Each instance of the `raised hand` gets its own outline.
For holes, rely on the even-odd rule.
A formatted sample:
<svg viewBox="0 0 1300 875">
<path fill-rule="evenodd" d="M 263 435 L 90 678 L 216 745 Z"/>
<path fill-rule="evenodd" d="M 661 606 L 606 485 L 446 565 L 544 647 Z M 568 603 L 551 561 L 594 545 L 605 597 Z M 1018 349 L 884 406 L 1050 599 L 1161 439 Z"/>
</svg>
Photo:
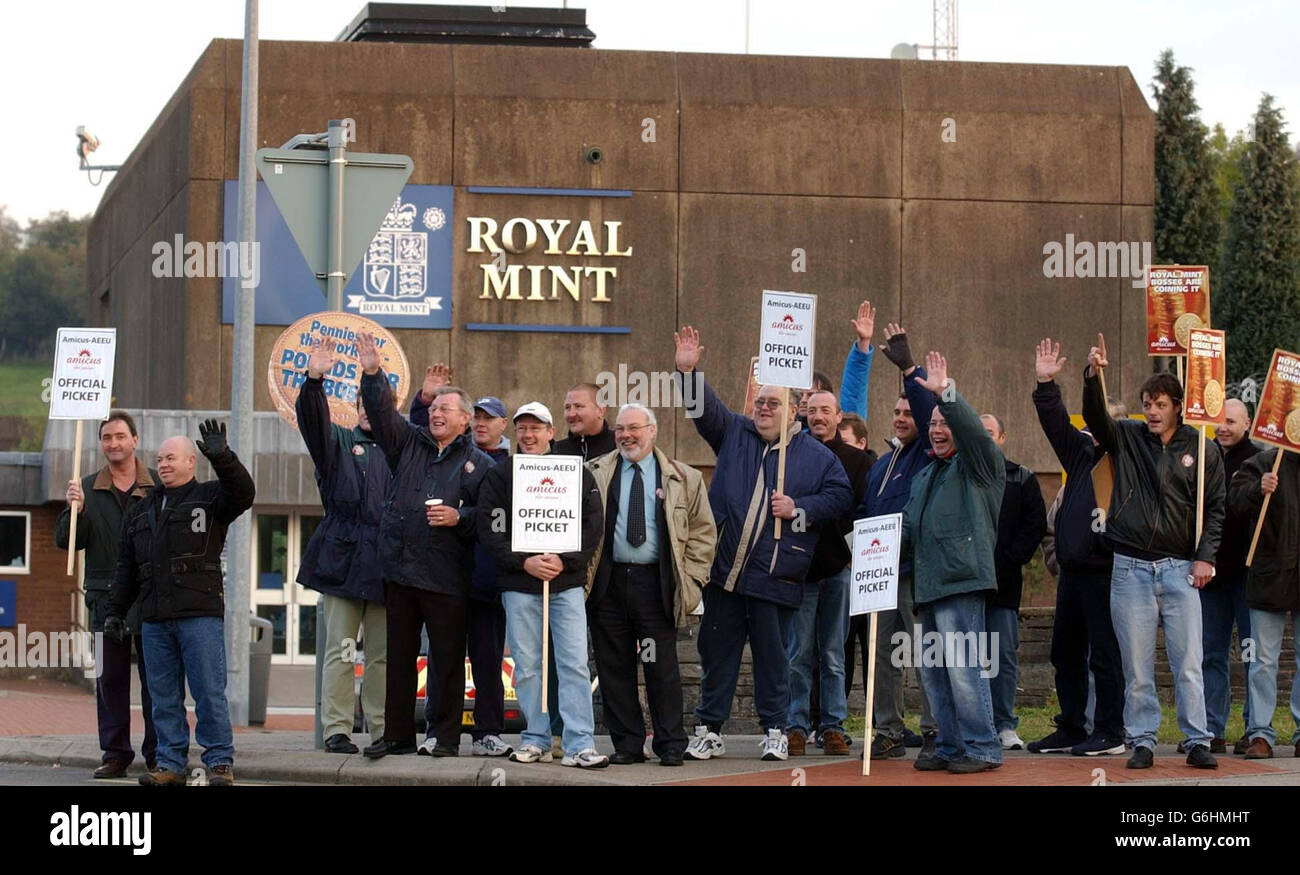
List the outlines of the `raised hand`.
<svg viewBox="0 0 1300 875">
<path fill-rule="evenodd" d="M 362 332 L 357 334 L 358 350 L 358 359 L 365 373 L 372 375 L 379 371 L 381 359 L 373 334 Z"/>
<path fill-rule="evenodd" d="M 338 359 L 334 352 L 336 348 L 336 342 L 330 338 L 320 338 L 313 346 L 307 366 L 308 376 L 313 379 L 318 379 L 332 370 Z"/>
<path fill-rule="evenodd" d="M 204 456 L 211 459 L 228 449 L 226 424 L 210 418 L 202 422 L 199 427 L 201 439 L 197 442 L 197 446 Z"/>
<path fill-rule="evenodd" d="M 1089 354 L 1089 376 L 1096 375 L 1100 370 L 1108 366 L 1108 361 L 1106 348 L 1103 334 L 1099 332 L 1097 336 L 1097 345 L 1092 347 Z"/>
<path fill-rule="evenodd" d="M 678 370 L 684 373 L 689 373 L 694 370 L 704 349 L 699 343 L 699 333 L 691 325 L 686 325 L 678 332 L 674 332 L 675 354 L 675 363 Z"/>
<path fill-rule="evenodd" d="M 874 322 L 876 311 L 869 301 L 864 300 L 859 306 L 856 319 L 851 319 L 851 324 L 857 336 L 857 343 L 859 351 L 865 353 L 869 351 L 872 336 L 874 332 Z"/>
<path fill-rule="evenodd" d="M 948 382 L 946 358 L 936 351 L 931 351 L 926 355 L 925 366 L 927 374 L 925 380 L 918 376 L 914 377 L 919 385 L 937 395 L 941 393 Z"/>
<path fill-rule="evenodd" d="M 889 323 L 886 328 L 886 342 L 878 347 L 882 354 L 897 366 L 906 375 L 915 365 L 910 349 L 905 331 L 901 325 L 894 323 Z"/>
<path fill-rule="evenodd" d="M 1062 368 L 1068 357 L 1060 356 L 1060 342 L 1053 344 L 1050 338 L 1045 338 L 1037 344 L 1035 366 L 1036 378 L 1038 382 L 1048 382 L 1053 381 Z"/>
<path fill-rule="evenodd" d="M 427 367 L 425 377 L 421 389 L 421 395 L 425 403 L 432 404 L 437 389 L 451 384 L 454 369 L 443 363 L 436 363 L 432 366 Z"/>
</svg>

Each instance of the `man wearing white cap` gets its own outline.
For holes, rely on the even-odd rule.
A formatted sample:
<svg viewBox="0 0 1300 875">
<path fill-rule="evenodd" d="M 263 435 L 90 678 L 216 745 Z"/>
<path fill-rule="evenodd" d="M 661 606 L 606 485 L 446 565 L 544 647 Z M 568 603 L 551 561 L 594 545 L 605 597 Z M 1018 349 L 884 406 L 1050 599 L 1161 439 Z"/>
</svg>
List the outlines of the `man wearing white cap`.
<svg viewBox="0 0 1300 875">
<path fill-rule="evenodd" d="M 583 467 L 582 550 L 563 554 L 514 552 L 511 548 L 513 466 L 503 461 L 485 475 L 478 503 L 478 537 L 495 559 L 498 583 L 507 617 L 506 637 L 515 663 L 514 687 L 528 725 L 522 735 L 520 748 L 510 755 L 511 760 L 523 763 L 552 762 L 550 720 L 541 710 L 542 672 L 542 581 L 549 581 L 549 629 L 559 683 L 558 695 L 549 707 L 558 708 L 564 724 L 562 765 L 597 769 L 609 765 L 609 758 L 595 751 L 591 682 L 587 658 L 588 650 L 584 592 L 587 566 L 600 538 L 603 526 L 602 502 L 592 474 Z M 552 413 L 539 402 L 530 402 L 520 407 L 513 417 L 517 452 L 528 455 L 547 455 L 554 432 Z"/>
</svg>

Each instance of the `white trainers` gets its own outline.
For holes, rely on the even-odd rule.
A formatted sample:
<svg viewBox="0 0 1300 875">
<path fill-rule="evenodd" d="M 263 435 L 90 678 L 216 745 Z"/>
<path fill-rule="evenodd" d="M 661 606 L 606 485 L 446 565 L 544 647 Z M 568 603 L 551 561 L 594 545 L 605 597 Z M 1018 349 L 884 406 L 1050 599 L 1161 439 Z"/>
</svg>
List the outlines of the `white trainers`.
<svg viewBox="0 0 1300 875">
<path fill-rule="evenodd" d="M 472 742 L 472 755 L 479 756 L 499 757 L 509 755 L 513 749 L 497 735 L 490 734 Z"/>
<path fill-rule="evenodd" d="M 788 740 L 784 732 L 779 729 L 773 728 L 768 730 L 760 745 L 761 754 L 760 759 L 767 761 L 787 760 L 788 756 Z"/>
<path fill-rule="evenodd" d="M 1018 735 L 1014 729 L 1004 729 L 999 734 L 999 739 L 1003 750 L 1020 750 L 1025 749 L 1025 743 Z"/>
<path fill-rule="evenodd" d="M 549 763 L 553 761 L 553 757 L 551 751 L 543 749 L 535 745 L 525 744 L 518 749 L 509 754 L 510 761 L 521 763 L 534 763 L 538 762 Z"/>
<path fill-rule="evenodd" d="M 724 756 L 726 751 L 721 734 L 712 732 L 705 725 L 696 725 L 694 736 L 689 742 L 683 757 L 693 760 L 707 760 L 711 758 Z"/>
<path fill-rule="evenodd" d="M 601 754 L 594 749 L 588 748 L 575 755 L 565 755 L 561 761 L 562 766 L 585 768 L 603 768 L 609 765 L 609 757 Z"/>
<path fill-rule="evenodd" d="M 434 749 L 437 745 L 437 739 L 434 737 L 429 737 L 422 742 L 417 749 L 417 755 L 432 756 Z"/>
</svg>

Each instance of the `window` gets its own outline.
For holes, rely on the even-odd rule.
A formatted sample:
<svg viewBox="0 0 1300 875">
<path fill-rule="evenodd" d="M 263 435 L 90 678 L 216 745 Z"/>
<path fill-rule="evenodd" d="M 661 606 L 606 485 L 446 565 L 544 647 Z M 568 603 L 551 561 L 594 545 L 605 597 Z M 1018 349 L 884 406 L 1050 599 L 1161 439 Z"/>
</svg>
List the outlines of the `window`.
<svg viewBox="0 0 1300 875">
<path fill-rule="evenodd" d="M 31 551 L 30 538 L 31 516 L 29 511 L 0 511 L 0 574 L 30 574 L 30 555 Z"/>
</svg>

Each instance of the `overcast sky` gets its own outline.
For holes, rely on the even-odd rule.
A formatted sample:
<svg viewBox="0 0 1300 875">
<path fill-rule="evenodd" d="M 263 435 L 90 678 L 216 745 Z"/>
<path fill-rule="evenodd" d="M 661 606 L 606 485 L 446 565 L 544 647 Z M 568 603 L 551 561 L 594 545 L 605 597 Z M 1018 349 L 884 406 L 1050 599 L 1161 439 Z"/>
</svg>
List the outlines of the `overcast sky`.
<svg viewBox="0 0 1300 875">
<path fill-rule="evenodd" d="M 112 165 L 124 161 L 212 38 L 242 38 L 244 1 L 238 0 L 49 0 L 6 4 L 0 36 L 0 75 L 4 84 L 4 123 L 0 146 L 0 201 L 21 223 L 60 208 L 77 215 L 93 211 L 105 187 L 92 187 L 76 166 L 74 129 L 82 123 L 103 141 L 93 161 Z M 1150 103 L 1152 69 L 1161 49 L 1172 47 L 1177 61 L 1194 69 L 1197 97 L 1207 126 L 1221 121 L 1229 133 L 1246 127 L 1263 91 L 1273 94 L 1284 111 L 1292 141 L 1296 142 L 1300 100 L 1300 5 L 1296 0 L 1090 0 L 1082 3 L 1053 0 L 959 0 L 959 58 L 963 60 L 1128 66 Z M 896 42 L 930 43 L 932 0 L 752 0 L 749 50 L 760 54 L 887 57 Z M 746 0 L 573 0 L 571 6 L 585 6 L 597 48 L 744 53 Z M 364 5 L 362 0 L 261 0 L 261 34 L 263 39 L 331 41 Z M 562 6 L 557 0 L 531 0 L 509 6 Z"/>
</svg>

